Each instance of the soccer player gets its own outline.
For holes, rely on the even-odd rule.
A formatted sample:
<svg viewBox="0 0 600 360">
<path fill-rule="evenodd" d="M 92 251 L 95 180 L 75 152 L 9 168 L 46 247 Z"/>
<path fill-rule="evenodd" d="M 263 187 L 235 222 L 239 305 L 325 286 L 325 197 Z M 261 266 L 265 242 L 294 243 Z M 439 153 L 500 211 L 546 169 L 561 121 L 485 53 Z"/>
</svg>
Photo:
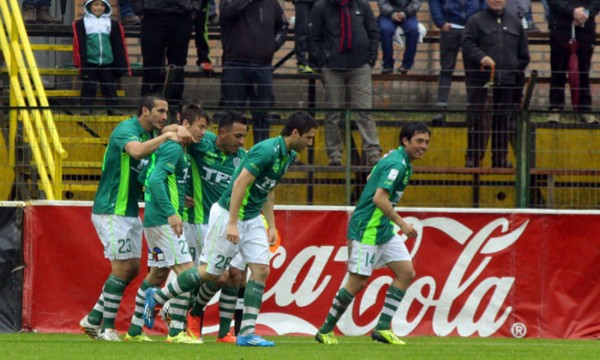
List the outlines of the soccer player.
<svg viewBox="0 0 600 360">
<path fill-rule="evenodd" d="M 246 154 L 244 143 L 248 131 L 247 120 L 242 113 L 230 109 L 222 115 L 219 122 L 218 135 L 208 131 L 202 141 L 190 147 L 189 151 L 191 163 L 191 189 L 193 194 L 194 206 L 186 209 L 187 220 L 184 224 L 186 236 L 190 249 L 195 249 L 198 257 L 195 265 L 200 265 L 199 257 L 202 250 L 208 227 L 208 217 L 211 207 L 225 191 L 235 170 L 241 163 Z M 245 263 L 239 264 L 233 264 L 238 267 L 227 271 L 219 280 L 204 283 L 199 289 L 195 304 L 188 317 L 188 334 L 196 338 L 201 336 L 201 318 L 205 306 L 220 289 L 221 293 L 219 303 L 220 327 L 216 342 L 235 343 L 236 339 L 229 331 L 237 300 L 238 289 L 241 276 L 239 268 L 245 269 Z M 232 272 L 229 280 L 229 272 Z"/>
<path fill-rule="evenodd" d="M 296 112 L 289 117 L 280 136 L 263 141 L 253 146 L 233 175 L 231 181 L 226 190 L 211 208 L 207 235 L 205 244 L 201 257 L 202 264 L 197 268 L 187 270 L 178 276 L 176 281 L 159 290 L 151 288 L 147 290 L 144 315 L 151 323 L 156 304 L 163 304 L 170 298 L 199 287 L 204 283 L 215 279 L 226 270 L 233 257 L 239 252 L 250 268 L 250 277 L 247 283 L 244 299 L 244 312 L 240 332 L 236 341 L 237 346 L 257 346 L 261 347 L 274 346 L 274 342 L 265 340 L 255 333 L 255 324 L 258 316 L 269 271 L 269 244 L 276 241 L 277 233 L 273 211 L 274 201 L 274 188 L 296 157 L 296 153 L 313 144 L 317 126 L 315 120 L 305 112 Z M 260 214 L 262 209 L 269 227 L 268 236 Z"/>
<path fill-rule="evenodd" d="M 348 262 L 348 280 L 335 296 L 325 322 L 314 336 L 318 342 L 328 345 L 333 345 L 338 343 L 334 333 L 334 327 L 353 299 L 367 284 L 373 270 L 384 265 L 394 272 L 394 279 L 386 292 L 385 303 L 377 324 L 371 336 L 374 340 L 389 344 L 400 345 L 405 344 L 390 329 L 390 323 L 415 274 L 409 253 L 401 237 L 393 231 L 395 223 L 407 237 L 416 237 L 417 233 L 413 226 L 402 219 L 394 209 L 395 204 L 399 201 L 408 184 L 412 171 L 412 162 L 422 158 L 427 150 L 431 134 L 430 130 L 424 123 L 410 122 L 403 127 L 400 134 L 400 147 L 390 152 L 372 169 L 367 182 L 350 220 L 347 237 L 349 257 Z"/>
<path fill-rule="evenodd" d="M 170 269 L 177 274 L 194 266 L 183 232 L 183 215 L 189 166 L 188 157 L 185 152 L 186 143 L 179 144 L 173 141 L 167 141 L 158 148 L 151 158 L 145 177 L 145 199 L 146 203 L 143 226 L 148 245 L 148 265 L 150 270 L 137 292 L 134 314 L 131 325 L 125 337 L 125 341 L 152 341 L 142 332 L 145 289 L 153 286 L 159 286 L 167 279 Z M 190 293 L 183 293 L 171 301 L 171 320 L 169 326 L 169 332 L 166 342 L 171 343 L 202 344 L 202 340 L 191 338 L 184 330 L 185 319 L 190 301 Z M 198 141 L 204 136 L 209 119 L 207 113 L 197 105 L 191 104 L 181 113 L 181 125 L 189 130 L 194 140 Z"/>
<path fill-rule="evenodd" d="M 167 120 L 168 104 L 164 97 L 157 95 L 147 95 L 141 99 L 137 115 L 122 122 L 112 132 L 106 149 L 102 166 L 102 172 L 92 210 L 92 221 L 104 248 L 104 256 L 111 262 L 111 272 L 93 309 L 80 322 L 81 329 L 93 339 L 112 341 L 120 341 L 115 328 L 115 320 L 125 288 L 139 274 L 142 242 L 142 225 L 139 215 L 138 201 L 142 191 L 142 185 L 138 183 L 137 176 L 143 165 L 142 160 L 151 154 L 168 139 L 176 141 L 183 137 L 187 142 L 191 137 L 188 131 L 172 125 L 165 126 Z M 153 137 L 153 131 L 162 129 L 163 133 Z"/>
</svg>

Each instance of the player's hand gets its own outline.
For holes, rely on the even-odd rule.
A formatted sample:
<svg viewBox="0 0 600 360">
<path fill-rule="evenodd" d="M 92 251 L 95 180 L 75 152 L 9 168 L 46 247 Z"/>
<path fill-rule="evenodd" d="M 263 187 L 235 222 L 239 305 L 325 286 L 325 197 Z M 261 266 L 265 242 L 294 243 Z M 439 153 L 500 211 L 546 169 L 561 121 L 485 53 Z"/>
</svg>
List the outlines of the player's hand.
<svg viewBox="0 0 600 360">
<path fill-rule="evenodd" d="M 176 214 L 173 215 L 168 217 L 168 222 L 171 227 L 173 231 L 178 237 L 182 235 L 183 233 L 183 223 L 180 217 Z"/>
<path fill-rule="evenodd" d="M 179 126 L 176 133 L 180 143 L 185 146 L 189 145 L 189 144 L 197 142 L 197 140 L 195 139 L 187 128 L 183 126 Z"/>
<path fill-rule="evenodd" d="M 400 227 L 403 234 L 410 238 L 412 238 L 417 237 L 418 233 L 417 232 L 412 225 L 405 222 L 402 222 L 401 226 Z"/>
<path fill-rule="evenodd" d="M 229 222 L 227 225 L 226 233 L 227 237 L 227 241 L 228 240 L 234 244 L 238 244 L 240 236 L 239 237 L 239 232 L 237 224 Z"/>
<path fill-rule="evenodd" d="M 278 233 L 276 228 L 269 228 L 268 230 L 268 234 L 269 238 L 268 239 L 269 245 L 273 245 L 276 244 L 278 236 L 277 237 Z"/>
<path fill-rule="evenodd" d="M 195 206 L 195 202 L 193 198 L 190 196 L 186 195 L 185 197 L 184 206 L 186 208 L 190 208 Z"/>
</svg>

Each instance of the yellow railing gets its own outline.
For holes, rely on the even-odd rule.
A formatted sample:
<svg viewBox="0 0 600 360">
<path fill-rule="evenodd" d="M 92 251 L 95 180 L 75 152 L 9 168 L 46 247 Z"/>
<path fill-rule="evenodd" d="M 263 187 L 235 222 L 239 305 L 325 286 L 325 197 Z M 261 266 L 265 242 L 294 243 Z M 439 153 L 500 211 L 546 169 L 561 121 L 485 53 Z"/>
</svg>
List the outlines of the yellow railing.
<svg viewBox="0 0 600 360">
<path fill-rule="evenodd" d="M 34 164 L 37 170 L 41 187 L 47 199 L 52 200 L 60 200 L 62 196 L 62 163 L 68 156 L 61 143 L 38 69 L 24 24 L 19 5 L 17 0 L 1 0 L 0 5 L 0 10 L 2 17 L 0 28 L 0 44 L 10 79 L 10 103 L 11 109 L 9 117 L 9 166 L 14 168 L 16 164 L 16 142 L 18 126 L 18 120 L 22 121 L 23 134 L 31 149 Z"/>
</svg>

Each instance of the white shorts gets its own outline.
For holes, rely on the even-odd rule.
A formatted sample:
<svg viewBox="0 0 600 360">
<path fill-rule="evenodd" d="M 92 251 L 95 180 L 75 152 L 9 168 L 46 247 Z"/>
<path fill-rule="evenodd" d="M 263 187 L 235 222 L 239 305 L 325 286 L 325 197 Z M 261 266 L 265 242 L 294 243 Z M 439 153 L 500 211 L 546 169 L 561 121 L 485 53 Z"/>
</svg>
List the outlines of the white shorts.
<svg viewBox="0 0 600 360">
<path fill-rule="evenodd" d="M 191 224 L 184 221 L 184 232 L 190 254 L 195 265 L 200 265 L 200 255 L 204 246 L 204 243 L 208 226 L 208 224 Z"/>
<path fill-rule="evenodd" d="M 145 227 L 144 232 L 148 246 L 148 267 L 166 268 L 181 264 L 192 262 L 192 260 L 185 237 L 185 233 L 178 237 L 173 231 L 170 225 L 163 225 L 152 227 Z"/>
<path fill-rule="evenodd" d="M 211 208 L 209 219 L 209 225 L 203 251 L 201 257 L 201 261 L 207 264 L 207 272 L 214 275 L 220 275 L 229 265 L 234 257 L 240 252 L 244 263 L 251 263 L 268 265 L 270 260 L 269 246 L 265 226 L 260 216 L 244 221 L 238 221 L 238 227 L 240 239 L 237 245 L 227 240 L 226 233 L 226 229 L 229 218 L 229 212 L 215 203 Z"/>
<path fill-rule="evenodd" d="M 383 244 L 377 245 L 368 245 L 352 239 L 349 243 L 349 250 L 348 271 L 352 273 L 368 276 L 372 274 L 373 270 L 384 266 L 391 262 L 400 261 L 412 261 L 403 239 L 399 235 L 395 234 L 391 240 Z"/>
<path fill-rule="evenodd" d="M 137 259 L 141 258 L 142 242 L 142 223 L 139 217 L 127 217 L 119 215 L 109 214 L 92 214 L 92 222 L 103 245 L 105 258 L 112 260 L 120 260 Z"/>
</svg>

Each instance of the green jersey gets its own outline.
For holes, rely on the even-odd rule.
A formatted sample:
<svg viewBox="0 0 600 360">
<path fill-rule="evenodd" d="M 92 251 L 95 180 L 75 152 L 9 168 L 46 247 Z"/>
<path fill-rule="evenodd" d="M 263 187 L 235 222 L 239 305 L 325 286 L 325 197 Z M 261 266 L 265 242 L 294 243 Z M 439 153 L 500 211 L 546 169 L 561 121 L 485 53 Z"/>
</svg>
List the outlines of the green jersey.
<svg viewBox="0 0 600 360">
<path fill-rule="evenodd" d="M 350 220 L 348 231 L 348 239 L 359 241 L 366 244 L 373 245 L 385 243 L 391 239 L 394 235 L 393 224 L 373 202 L 373 198 L 377 189 L 381 188 L 389 191 L 389 199 L 392 204 L 396 204 L 400 200 L 412 174 L 412 166 L 408 157 L 403 147 L 399 147 L 382 158 L 372 170 L 367 182 Z"/>
<path fill-rule="evenodd" d="M 112 214 L 131 217 L 137 217 L 139 213 L 138 201 L 142 192 L 142 186 L 136 179 L 143 164 L 129 155 L 125 150 L 125 146 L 130 142 L 136 141 L 143 142 L 151 138 L 151 133 L 144 130 L 136 115 L 118 124 L 111 135 L 104 156 L 102 167 L 102 172 L 95 198 L 92 211 L 95 214 Z"/>
<path fill-rule="evenodd" d="M 146 205 L 144 215 L 144 227 L 150 227 L 164 225 L 168 224 L 168 217 L 177 214 L 182 217 L 184 205 L 188 172 L 188 161 L 183 148 L 179 143 L 170 140 L 160 145 L 152 157 L 148 167 L 145 185 L 145 199 Z"/>
<path fill-rule="evenodd" d="M 191 175 L 189 178 L 188 189 L 189 195 L 193 197 L 196 206 L 186 209 L 184 216 L 189 223 L 194 223 L 207 224 L 211 206 L 214 204 L 225 191 L 235 170 L 241 163 L 246 154 L 245 150 L 240 148 L 236 154 L 227 154 L 223 152 L 217 147 L 216 142 L 217 136 L 213 133 L 207 131 L 200 142 L 189 147 Z"/>
<path fill-rule="evenodd" d="M 238 216 L 240 220 L 247 220 L 259 216 L 263 205 L 269 192 L 276 186 L 277 182 L 281 179 L 296 156 L 296 152 L 292 150 L 287 150 L 282 136 L 268 139 L 258 143 L 251 148 L 240 165 L 235 171 L 229 184 L 226 190 L 221 196 L 218 201 L 220 206 L 228 210 L 229 208 L 233 186 L 235 181 L 244 168 L 257 178 L 246 190 Z"/>
</svg>

